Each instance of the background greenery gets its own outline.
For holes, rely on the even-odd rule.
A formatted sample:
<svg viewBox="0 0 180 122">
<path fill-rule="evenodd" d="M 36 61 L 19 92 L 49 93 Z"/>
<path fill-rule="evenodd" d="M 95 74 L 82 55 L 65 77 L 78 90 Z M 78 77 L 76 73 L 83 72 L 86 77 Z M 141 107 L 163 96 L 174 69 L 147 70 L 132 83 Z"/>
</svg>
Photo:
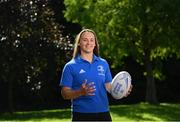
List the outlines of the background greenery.
<svg viewBox="0 0 180 122">
<path fill-rule="evenodd" d="M 118 72 L 122 70 L 126 70 L 132 75 L 133 91 L 129 97 L 119 100 L 114 100 L 109 94 L 109 100 L 111 105 L 120 104 L 134 104 L 144 102 L 158 105 L 158 103 L 180 103 L 180 77 L 179 73 L 180 67 L 179 51 L 180 43 L 179 39 L 180 27 L 180 0 L 89 0 L 35 0 L 1 0 L 0 3 L 0 94 L 1 98 L 0 103 L 0 107 L 1 117 L 6 119 L 17 116 L 15 119 L 23 118 L 21 114 L 15 113 L 10 116 L 6 112 L 12 113 L 18 111 L 24 111 L 48 109 L 61 109 L 70 107 L 70 101 L 63 100 L 60 93 L 59 81 L 64 64 L 71 59 L 75 35 L 83 28 L 91 28 L 97 33 L 100 44 L 101 54 L 103 58 L 107 59 L 110 65 L 113 76 Z M 161 116 L 160 119 L 167 117 L 167 121 L 173 119 L 173 114 L 169 113 L 164 116 L 160 113 L 166 112 L 165 108 L 169 108 L 172 112 L 173 105 L 179 111 L 179 105 L 174 104 L 170 107 L 167 104 L 157 116 Z M 47 116 L 62 117 L 59 113 L 54 115 L 51 112 L 42 116 L 36 113 L 24 115 L 27 118 L 33 118 L 38 115 L 43 117 Z M 60 114 L 65 112 L 67 117 L 70 118 L 69 111 L 59 110 Z M 176 113 L 174 118 L 180 119 L 176 116 L 180 113 Z M 118 113 L 112 113 L 114 117 Z M 142 115 L 135 115 L 141 118 Z M 112 110 L 115 111 L 112 105 Z M 128 113 L 132 110 L 127 110 Z M 153 106 L 158 108 L 159 106 Z"/>
<path fill-rule="evenodd" d="M 178 36 L 180 32 L 179 18 L 180 12 L 179 6 L 180 4 L 179 0 L 173 0 L 173 2 L 169 0 L 148 0 L 150 1 L 142 0 L 110 0 L 98 1 L 90 0 L 86 1 L 78 0 L 66 0 L 64 1 L 66 9 L 65 12 L 65 16 L 69 21 L 80 24 L 83 28 L 92 28 L 96 31 L 98 36 L 100 40 L 101 47 L 101 54 L 105 57 L 111 61 L 111 68 L 116 68 L 123 63 L 123 59 L 130 56 L 134 60 L 140 65 L 144 67 L 143 73 L 146 78 L 147 85 L 146 90 L 146 96 L 145 98 L 147 102 L 155 104 L 158 103 L 156 92 L 156 88 L 155 79 L 163 80 L 163 75 L 161 70 L 162 68 L 162 61 L 172 56 L 173 54 L 179 57 L 179 49 L 180 45 Z"/>
</svg>

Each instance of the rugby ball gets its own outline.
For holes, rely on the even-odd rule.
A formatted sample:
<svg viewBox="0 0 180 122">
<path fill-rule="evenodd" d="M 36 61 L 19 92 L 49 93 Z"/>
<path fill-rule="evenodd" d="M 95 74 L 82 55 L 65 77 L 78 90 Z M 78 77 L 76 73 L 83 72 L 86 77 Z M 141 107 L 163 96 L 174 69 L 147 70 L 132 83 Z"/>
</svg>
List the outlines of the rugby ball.
<svg viewBox="0 0 180 122">
<path fill-rule="evenodd" d="M 128 91 L 131 85 L 131 78 L 130 74 L 126 71 L 122 71 L 120 72 L 116 75 L 115 76 L 112 81 L 111 86 L 112 86 L 111 88 L 111 92 L 110 92 L 113 98 L 118 99 L 120 99 L 124 97 Z"/>
</svg>

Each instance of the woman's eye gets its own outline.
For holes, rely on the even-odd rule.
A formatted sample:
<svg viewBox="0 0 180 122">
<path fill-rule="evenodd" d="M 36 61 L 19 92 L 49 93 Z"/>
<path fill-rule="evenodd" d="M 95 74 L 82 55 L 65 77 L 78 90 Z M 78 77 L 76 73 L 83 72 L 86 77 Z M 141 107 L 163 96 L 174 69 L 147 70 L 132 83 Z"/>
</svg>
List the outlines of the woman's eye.
<svg viewBox="0 0 180 122">
<path fill-rule="evenodd" d="M 96 40 L 92 39 L 91 38 L 91 42 L 94 42 Z"/>
<path fill-rule="evenodd" d="M 82 39 L 83 41 L 87 41 L 87 39 Z"/>
</svg>

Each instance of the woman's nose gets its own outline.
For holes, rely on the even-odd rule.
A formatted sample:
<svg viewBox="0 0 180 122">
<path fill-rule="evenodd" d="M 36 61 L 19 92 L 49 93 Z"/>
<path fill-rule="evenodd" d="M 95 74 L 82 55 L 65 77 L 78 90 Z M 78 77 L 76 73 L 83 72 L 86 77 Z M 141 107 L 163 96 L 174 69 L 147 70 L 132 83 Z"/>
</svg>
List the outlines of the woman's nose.
<svg viewBox="0 0 180 122">
<path fill-rule="evenodd" d="M 87 42 L 89 45 L 91 41 L 89 40 Z"/>
</svg>

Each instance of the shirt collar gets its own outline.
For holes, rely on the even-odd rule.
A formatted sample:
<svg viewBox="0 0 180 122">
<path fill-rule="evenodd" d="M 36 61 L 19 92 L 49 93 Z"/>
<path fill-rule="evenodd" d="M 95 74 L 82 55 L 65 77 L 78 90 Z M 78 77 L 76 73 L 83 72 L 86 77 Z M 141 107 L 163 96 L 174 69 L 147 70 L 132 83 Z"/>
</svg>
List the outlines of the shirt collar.
<svg viewBox="0 0 180 122">
<path fill-rule="evenodd" d="M 85 61 L 86 63 L 86 60 L 83 59 L 80 55 L 81 54 L 79 54 L 76 59 L 76 60 L 80 62 L 84 62 Z M 94 54 L 93 55 L 93 62 L 100 60 L 99 59 L 99 57 Z"/>
</svg>

